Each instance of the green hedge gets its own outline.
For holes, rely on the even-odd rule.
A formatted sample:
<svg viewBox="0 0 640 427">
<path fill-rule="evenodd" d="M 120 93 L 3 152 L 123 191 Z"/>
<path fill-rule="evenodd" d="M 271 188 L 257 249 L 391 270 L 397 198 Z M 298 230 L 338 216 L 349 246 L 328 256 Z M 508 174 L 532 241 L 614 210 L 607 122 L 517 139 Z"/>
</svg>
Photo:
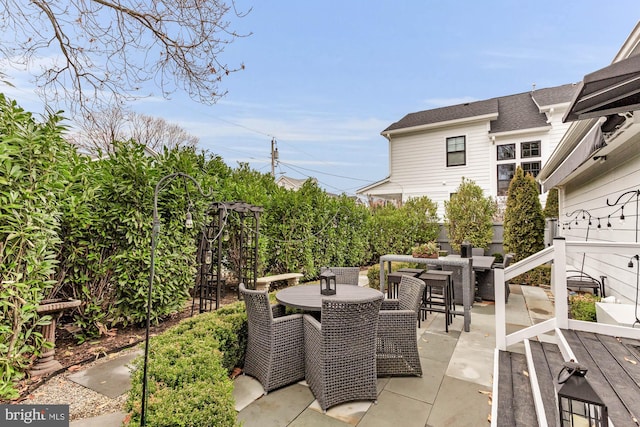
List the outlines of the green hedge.
<svg viewBox="0 0 640 427">
<path fill-rule="evenodd" d="M 367 271 L 367 275 L 369 287 L 375 289 L 380 290 L 380 268 L 379 264 L 375 264 L 370 267 Z M 396 271 L 401 268 L 424 268 L 424 265 L 420 266 L 414 263 L 397 262 L 393 262 L 391 267 L 392 271 Z M 385 270 L 385 278 L 389 272 Z"/>
<path fill-rule="evenodd" d="M 569 308 L 571 319 L 596 322 L 597 320 L 595 303 L 600 301 L 600 297 L 594 295 L 589 293 L 578 293 L 578 294 L 570 296 L 569 301 Z"/>
<path fill-rule="evenodd" d="M 147 426 L 204 426 L 236 426 L 237 418 L 232 393 L 234 385 L 230 375 L 235 367 L 243 366 L 247 335 L 244 302 L 236 302 L 214 312 L 202 314 L 183 321 L 164 333 L 150 340 L 148 367 L 148 402 L 146 420 Z M 143 371 L 142 356 L 134 362 L 135 370 L 132 377 L 132 386 L 125 406 L 131 414 L 129 426 L 140 426 L 140 417 Z"/>
<path fill-rule="evenodd" d="M 60 123 L 61 117 L 54 115 L 40 121 L 0 93 L 0 399 L 11 399 L 19 396 L 15 383 L 24 377 L 24 372 L 44 348 L 50 348 L 39 331 L 39 326 L 50 323 L 50 316 L 40 316 L 37 312 L 37 305 L 48 296 L 54 283 L 51 279 L 56 267 L 56 255 L 60 247 L 60 214 L 59 203 L 72 174 L 72 162 L 75 158 L 75 151 L 62 137 L 63 127 Z"/>
</svg>

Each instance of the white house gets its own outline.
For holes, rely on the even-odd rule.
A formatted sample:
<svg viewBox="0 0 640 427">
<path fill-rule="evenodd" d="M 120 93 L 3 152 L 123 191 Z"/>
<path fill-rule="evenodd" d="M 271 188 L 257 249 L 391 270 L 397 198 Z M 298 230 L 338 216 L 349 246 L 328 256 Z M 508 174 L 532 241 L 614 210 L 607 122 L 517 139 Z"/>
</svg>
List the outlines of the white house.
<svg viewBox="0 0 640 427">
<path fill-rule="evenodd" d="M 380 133 L 388 140 L 389 152 L 389 177 L 360 189 L 357 194 L 401 201 L 415 197 L 426 196 L 438 203 L 438 213 L 441 218 L 444 212 L 444 202 L 455 192 L 463 177 L 473 180 L 490 196 L 504 196 L 517 165 L 536 176 L 551 154 L 569 125 L 561 122 L 576 89 L 575 85 L 567 84 L 562 86 L 533 90 L 529 92 L 411 113 L 386 128 Z"/>
<path fill-rule="evenodd" d="M 298 179 L 290 177 L 283 175 L 277 178 L 276 183 L 279 186 L 284 188 L 288 190 L 299 190 L 309 178 L 302 179 Z M 314 178 L 311 178 L 314 183 L 318 181 Z"/>
<path fill-rule="evenodd" d="M 638 210 L 640 191 L 640 23 L 622 47 L 610 66 L 587 75 L 579 88 L 565 118 L 571 125 L 537 178 L 546 190 L 555 187 L 559 189 L 560 227 L 559 234 L 570 240 L 585 240 L 601 242 L 638 242 L 639 235 Z M 612 253 L 608 254 L 579 254 L 568 259 L 569 264 L 595 277 L 606 276 L 606 293 L 624 302 L 630 302 L 636 299 L 637 276 L 635 269 L 628 267 L 629 257 Z"/>
<path fill-rule="evenodd" d="M 495 269 L 496 349 L 494 363 L 491 426 L 516 426 L 516 419 L 526 412 L 528 425 L 555 426 L 563 419 L 566 425 L 602 425 L 598 419 L 608 419 L 608 426 L 637 426 L 640 402 L 640 250 L 638 223 L 640 191 L 640 24 L 637 24 L 610 66 L 586 75 L 578 87 L 564 118 L 571 125 L 537 177 L 544 189 L 559 188 L 559 236 L 553 245 L 504 269 Z M 535 267 L 549 262 L 553 262 L 552 289 L 554 296 L 554 317 L 508 334 L 504 295 L 506 282 Z M 567 269 L 577 268 L 594 277 L 606 276 L 604 292 L 623 304 L 597 303 L 598 323 L 572 319 L 568 314 Z M 573 383 L 589 383 L 590 391 L 581 395 L 586 399 L 569 406 L 561 395 L 564 386 L 558 382 L 568 360 L 586 369 L 586 375 Z M 525 350 L 506 351 L 512 346 L 522 344 Z M 591 401 L 595 405 L 585 406 L 584 401 Z M 521 406 L 514 411 L 514 402 Z"/>
</svg>

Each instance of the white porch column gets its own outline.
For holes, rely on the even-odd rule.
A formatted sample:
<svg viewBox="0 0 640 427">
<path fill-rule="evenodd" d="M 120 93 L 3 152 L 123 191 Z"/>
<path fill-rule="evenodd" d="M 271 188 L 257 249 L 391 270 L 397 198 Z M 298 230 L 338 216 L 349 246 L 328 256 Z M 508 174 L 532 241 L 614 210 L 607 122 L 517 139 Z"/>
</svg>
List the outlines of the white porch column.
<svg viewBox="0 0 640 427">
<path fill-rule="evenodd" d="M 566 242 L 564 237 L 556 237 L 553 242 L 554 246 L 553 283 L 553 288 L 555 303 L 555 315 L 557 327 L 565 329 L 568 328 L 568 294 L 566 284 Z"/>
</svg>

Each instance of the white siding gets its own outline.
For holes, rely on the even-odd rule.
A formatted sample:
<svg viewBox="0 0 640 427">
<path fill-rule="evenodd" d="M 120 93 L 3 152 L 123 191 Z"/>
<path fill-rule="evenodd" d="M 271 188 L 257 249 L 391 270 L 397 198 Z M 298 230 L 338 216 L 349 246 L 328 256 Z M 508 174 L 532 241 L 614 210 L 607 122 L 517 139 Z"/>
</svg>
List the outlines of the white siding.
<svg viewBox="0 0 640 427">
<path fill-rule="evenodd" d="M 444 214 L 444 201 L 449 199 L 449 194 L 454 193 L 460 184 L 463 177 L 470 179 L 484 189 L 487 194 L 492 194 L 490 179 L 491 171 L 488 167 L 490 161 L 491 145 L 488 136 L 488 122 L 468 125 L 464 127 L 449 127 L 437 129 L 427 133 L 417 133 L 392 137 L 390 145 L 390 181 L 400 186 L 406 198 L 426 195 L 438 204 L 438 214 L 442 218 Z M 446 138 L 465 135 L 466 141 L 466 164 L 462 166 L 455 166 L 447 167 L 446 154 Z"/>
<path fill-rule="evenodd" d="M 583 220 L 580 213 L 577 218 L 577 223 L 565 224 L 564 229 L 559 232 L 569 240 L 586 240 L 588 231 L 588 240 L 615 242 L 636 242 L 637 230 L 636 223 L 638 214 L 634 194 L 625 195 L 617 206 L 610 206 L 623 194 L 628 191 L 640 190 L 640 134 L 636 133 L 623 147 L 607 155 L 607 161 L 603 164 L 596 164 L 583 176 L 573 179 L 563 188 L 561 198 L 561 214 L 560 223 L 567 222 L 577 215 L 567 215 L 577 210 L 585 210 L 592 215 L 592 225 L 588 226 L 588 219 Z M 602 275 L 607 276 L 607 295 L 613 295 L 623 302 L 631 302 L 635 299 L 636 287 L 636 268 L 628 268 L 628 257 L 611 254 L 604 256 L 585 256 L 584 271 L 597 278 Z M 582 261 L 582 255 L 567 261 L 579 268 Z M 621 205 L 630 200 L 624 209 L 625 222 L 620 224 Z M 596 230 L 599 221 L 601 225 L 600 231 Z M 612 227 L 606 227 L 609 222 Z"/>
</svg>

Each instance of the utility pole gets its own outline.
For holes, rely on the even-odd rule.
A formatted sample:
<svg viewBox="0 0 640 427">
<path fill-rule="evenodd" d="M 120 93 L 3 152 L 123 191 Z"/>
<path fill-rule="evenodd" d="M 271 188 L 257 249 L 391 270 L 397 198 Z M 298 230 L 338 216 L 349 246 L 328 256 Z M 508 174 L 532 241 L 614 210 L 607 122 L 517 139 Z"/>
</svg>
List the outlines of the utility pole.
<svg viewBox="0 0 640 427">
<path fill-rule="evenodd" d="M 278 160 L 279 155 L 278 154 L 278 150 L 276 146 L 276 142 L 274 137 L 272 137 L 271 146 L 271 173 L 274 178 L 275 178 L 275 166 Z"/>
</svg>

